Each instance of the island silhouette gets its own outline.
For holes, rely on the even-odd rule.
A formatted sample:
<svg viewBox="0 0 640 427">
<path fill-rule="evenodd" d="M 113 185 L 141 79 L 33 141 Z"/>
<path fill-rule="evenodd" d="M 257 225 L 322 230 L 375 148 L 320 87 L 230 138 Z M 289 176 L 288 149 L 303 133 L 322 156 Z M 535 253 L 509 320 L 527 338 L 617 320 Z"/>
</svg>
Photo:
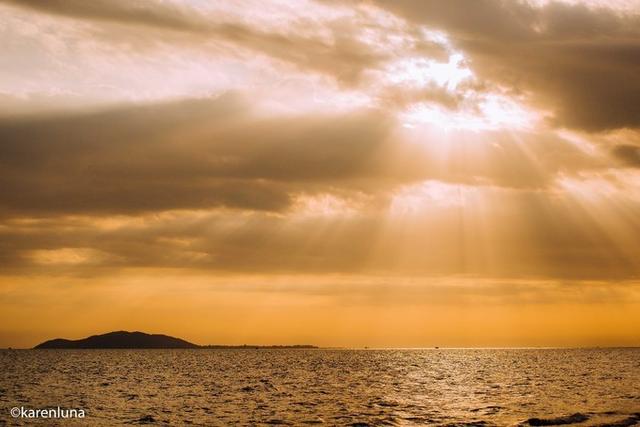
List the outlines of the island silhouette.
<svg viewBox="0 0 640 427">
<path fill-rule="evenodd" d="M 259 348 L 318 348 L 311 345 L 269 345 L 265 346 L 257 345 L 198 345 L 182 339 L 161 334 L 150 334 L 137 331 L 133 332 L 125 331 L 115 331 L 99 335 L 93 335 L 83 339 L 73 340 L 58 338 L 46 341 L 35 346 L 34 349 L 196 349 L 219 348 L 246 348 L 250 349 Z"/>
</svg>

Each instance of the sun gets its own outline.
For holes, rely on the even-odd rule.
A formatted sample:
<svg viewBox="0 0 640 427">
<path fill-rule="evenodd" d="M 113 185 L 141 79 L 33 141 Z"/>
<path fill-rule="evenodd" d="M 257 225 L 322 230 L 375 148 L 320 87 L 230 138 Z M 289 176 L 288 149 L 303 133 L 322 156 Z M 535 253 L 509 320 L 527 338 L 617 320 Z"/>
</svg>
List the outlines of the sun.
<svg viewBox="0 0 640 427">
<path fill-rule="evenodd" d="M 447 61 L 441 62 L 430 59 L 413 57 L 394 62 L 386 70 L 387 78 L 401 98 L 399 113 L 405 128 L 413 128 L 422 125 L 429 125 L 445 131 L 454 130 L 468 130 L 477 131 L 503 129 L 522 129 L 534 127 L 540 117 L 536 112 L 527 108 L 523 102 L 498 91 L 492 92 L 481 91 L 476 89 L 482 85 L 471 68 L 469 62 L 462 53 L 451 51 Z"/>
</svg>

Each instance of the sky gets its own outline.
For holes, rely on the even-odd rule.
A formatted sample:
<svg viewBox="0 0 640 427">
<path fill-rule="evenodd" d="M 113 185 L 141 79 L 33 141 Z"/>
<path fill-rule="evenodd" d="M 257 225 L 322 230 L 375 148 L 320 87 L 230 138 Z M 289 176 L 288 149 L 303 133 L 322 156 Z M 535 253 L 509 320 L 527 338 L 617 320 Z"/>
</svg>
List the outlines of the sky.
<svg viewBox="0 0 640 427">
<path fill-rule="evenodd" d="M 118 329 L 170 334 L 201 344 L 312 344 L 324 346 L 414 347 L 573 346 L 640 345 L 640 1 L 410 0 L 241 0 L 230 2 L 159 0 L 0 0 L 0 347 L 29 347 L 53 337 L 77 338 Z"/>
</svg>

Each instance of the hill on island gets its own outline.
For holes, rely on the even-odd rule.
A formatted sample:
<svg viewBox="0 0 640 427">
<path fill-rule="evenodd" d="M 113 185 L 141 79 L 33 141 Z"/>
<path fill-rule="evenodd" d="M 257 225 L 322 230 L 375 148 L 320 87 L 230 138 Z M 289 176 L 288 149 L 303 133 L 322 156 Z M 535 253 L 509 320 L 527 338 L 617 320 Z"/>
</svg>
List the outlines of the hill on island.
<svg viewBox="0 0 640 427">
<path fill-rule="evenodd" d="M 40 349 L 146 349 L 177 349 L 200 348 L 197 345 L 181 339 L 161 334 L 149 334 L 141 332 L 116 331 L 100 335 L 94 335 L 83 339 L 75 340 L 62 339 L 60 338 L 46 341 L 33 348 Z"/>
<path fill-rule="evenodd" d="M 139 332 L 118 331 L 99 335 L 94 335 L 83 339 L 75 340 L 63 339 L 59 338 L 43 342 L 34 347 L 36 349 L 197 349 L 223 349 L 227 348 L 240 349 L 253 349 L 268 348 L 277 349 L 281 348 L 296 349 L 308 349 L 317 347 L 310 345 L 274 345 L 270 346 L 248 345 L 209 345 L 203 346 L 191 343 L 182 339 L 160 334 L 150 334 Z"/>
</svg>

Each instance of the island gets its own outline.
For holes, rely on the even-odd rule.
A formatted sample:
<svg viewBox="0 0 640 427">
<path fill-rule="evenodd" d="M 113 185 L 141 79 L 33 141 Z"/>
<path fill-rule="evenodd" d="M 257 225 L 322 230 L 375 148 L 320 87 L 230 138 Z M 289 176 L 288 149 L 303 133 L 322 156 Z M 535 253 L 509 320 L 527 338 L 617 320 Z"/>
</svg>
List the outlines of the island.
<svg viewBox="0 0 640 427">
<path fill-rule="evenodd" d="M 312 349 L 318 347 L 311 345 L 208 345 L 198 345 L 182 339 L 160 334 L 150 334 L 142 332 L 115 331 L 99 335 L 94 335 L 83 339 L 73 340 L 59 338 L 46 341 L 35 346 L 34 349 L 260 349 L 264 348 L 269 349 Z"/>
</svg>

